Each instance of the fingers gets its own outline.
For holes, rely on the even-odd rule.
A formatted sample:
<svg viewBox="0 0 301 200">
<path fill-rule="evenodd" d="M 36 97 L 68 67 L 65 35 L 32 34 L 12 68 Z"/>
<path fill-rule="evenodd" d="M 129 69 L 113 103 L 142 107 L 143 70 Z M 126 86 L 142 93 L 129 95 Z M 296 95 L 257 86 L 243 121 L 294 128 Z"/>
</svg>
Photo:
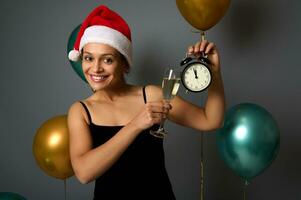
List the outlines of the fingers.
<svg viewBox="0 0 301 200">
<path fill-rule="evenodd" d="M 169 102 L 170 101 L 160 101 L 156 102 L 148 102 L 146 105 L 146 109 L 149 115 L 149 117 L 154 118 L 160 121 L 163 119 L 167 118 L 169 111 L 172 107 Z"/>
<path fill-rule="evenodd" d="M 205 54 L 208 54 L 214 51 L 212 50 L 215 50 L 215 44 L 213 42 L 209 42 L 211 43 L 207 43 L 209 44 L 207 45 L 205 50 Z"/>
<path fill-rule="evenodd" d="M 169 100 L 160 100 L 162 101 L 158 101 L 148 102 L 147 101 L 146 106 L 161 107 L 165 107 L 169 109 L 173 108 L 172 107 Z"/>
<path fill-rule="evenodd" d="M 205 40 L 198 42 L 195 44 L 188 47 L 187 51 L 189 55 L 193 55 L 197 56 L 201 55 L 202 52 L 206 53 L 204 54 L 209 54 L 216 48 L 214 43 L 212 42 L 206 41 L 208 40 Z"/>
<path fill-rule="evenodd" d="M 187 50 L 187 52 L 189 55 L 194 54 L 194 46 L 189 46 Z"/>
<path fill-rule="evenodd" d="M 158 113 L 151 113 L 151 118 L 155 120 L 155 122 L 161 122 L 161 120 L 166 118 L 166 114 Z"/>
<path fill-rule="evenodd" d="M 158 105 L 152 104 L 148 104 L 146 107 L 146 108 L 149 112 L 156 113 L 168 114 L 169 110 L 171 109 L 171 105 L 169 104 L 165 104 L 161 103 Z"/>
</svg>

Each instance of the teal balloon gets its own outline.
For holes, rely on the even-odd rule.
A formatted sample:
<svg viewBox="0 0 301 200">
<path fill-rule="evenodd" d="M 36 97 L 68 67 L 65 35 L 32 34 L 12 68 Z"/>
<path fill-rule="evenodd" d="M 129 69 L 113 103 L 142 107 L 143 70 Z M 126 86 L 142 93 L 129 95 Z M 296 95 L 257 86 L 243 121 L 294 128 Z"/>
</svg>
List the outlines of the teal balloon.
<svg viewBox="0 0 301 200">
<path fill-rule="evenodd" d="M 70 51 L 73 50 L 74 44 L 77 37 L 77 35 L 79 31 L 81 24 L 74 29 L 69 37 L 67 47 L 67 58 Z M 87 81 L 82 70 L 82 67 L 81 60 L 80 60 L 76 62 L 69 60 L 70 63 L 72 67 L 79 77 L 87 83 Z"/>
<path fill-rule="evenodd" d="M 230 108 L 226 113 L 223 127 L 217 131 L 217 144 L 219 153 L 224 162 L 239 176 L 248 181 L 249 180 L 263 172 L 274 160 L 278 154 L 280 141 L 280 133 L 276 122 L 270 113 L 262 107 L 258 105 L 250 103 L 242 103 Z"/>
<path fill-rule="evenodd" d="M 10 192 L 0 192 L 0 200 L 26 200 L 25 198 L 18 194 Z"/>
</svg>

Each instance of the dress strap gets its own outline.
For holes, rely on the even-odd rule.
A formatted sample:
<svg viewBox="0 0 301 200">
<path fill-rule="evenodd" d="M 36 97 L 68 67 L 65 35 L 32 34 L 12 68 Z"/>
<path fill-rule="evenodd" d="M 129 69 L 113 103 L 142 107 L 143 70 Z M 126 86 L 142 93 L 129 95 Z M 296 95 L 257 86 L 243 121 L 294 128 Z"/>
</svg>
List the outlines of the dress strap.
<svg viewBox="0 0 301 200">
<path fill-rule="evenodd" d="M 147 102 L 145 88 L 145 86 L 143 86 L 142 90 L 143 88 L 143 94 L 144 102 L 146 105 Z"/>
<path fill-rule="evenodd" d="M 81 101 L 79 101 L 83 106 L 88 116 L 89 122 L 91 125 L 91 121 L 92 122 L 90 113 L 86 105 L 84 105 L 86 104 Z"/>
</svg>

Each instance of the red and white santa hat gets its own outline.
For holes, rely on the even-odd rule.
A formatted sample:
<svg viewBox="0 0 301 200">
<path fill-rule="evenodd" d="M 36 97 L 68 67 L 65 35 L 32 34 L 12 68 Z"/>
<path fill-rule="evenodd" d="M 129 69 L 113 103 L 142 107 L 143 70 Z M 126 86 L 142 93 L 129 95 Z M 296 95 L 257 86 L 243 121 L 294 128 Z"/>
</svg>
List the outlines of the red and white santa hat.
<svg viewBox="0 0 301 200">
<path fill-rule="evenodd" d="M 74 44 L 74 49 L 69 52 L 68 56 L 69 60 L 75 61 L 79 60 L 82 48 L 88 43 L 101 43 L 106 44 L 114 48 L 124 55 L 127 60 L 129 65 L 132 66 L 132 53 L 131 32 L 129 27 L 125 20 L 118 14 L 107 7 L 102 5 L 93 10 L 87 17 L 83 22 L 78 33 L 76 40 Z"/>
</svg>

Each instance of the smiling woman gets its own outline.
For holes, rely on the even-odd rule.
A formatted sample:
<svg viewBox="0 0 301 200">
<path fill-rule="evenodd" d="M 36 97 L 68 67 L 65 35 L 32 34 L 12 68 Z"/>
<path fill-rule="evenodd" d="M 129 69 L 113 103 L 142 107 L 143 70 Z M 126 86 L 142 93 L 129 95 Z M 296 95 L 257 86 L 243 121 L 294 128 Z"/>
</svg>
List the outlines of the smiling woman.
<svg viewBox="0 0 301 200">
<path fill-rule="evenodd" d="M 83 55 L 82 64 L 83 72 L 87 81 L 94 91 L 99 90 L 103 88 L 108 85 L 115 85 L 109 83 L 113 82 L 122 82 L 121 84 L 125 83 L 123 72 L 126 72 L 127 68 L 127 63 L 123 61 L 122 57 L 118 51 L 108 45 L 99 43 L 88 43 L 83 49 Z"/>
<path fill-rule="evenodd" d="M 125 80 L 124 76 L 132 65 L 132 58 L 131 33 L 128 25 L 117 13 L 104 6 L 99 6 L 91 12 L 82 24 L 74 44 L 74 48 L 69 54 L 69 59 L 74 61 L 81 59 L 83 73 L 89 85 L 94 92 L 91 96 L 81 101 L 76 102 L 70 107 L 68 115 L 68 123 L 70 138 L 70 156 L 75 175 L 81 183 L 87 183 L 95 180 L 94 199 L 160 199 L 171 200 L 175 198 L 165 166 L 163 140 L 149 134 L 150 130 L 157 130 L 160 123 L 168 118 L 172 121 L 182 125 L 200 130 L 211 130 L 219 127 L 223 120 L 224 106 L 224 100 L 223 87 L 220 74 L 219 58 L 216 47 L 212 43 L 205 41 L 199 42 L 188 49 L 189 53 L 197 55 L 202 51 L 208 53 L 212 65 L 214 82 L 209 88 L 206 108 L 202 108 L 192 104 L 179 97 L 175 96 L 172 101 L 164 101 L 161 87 L 152 85 L 144 86 L 136 86 L 128 84 Z M 184 114 L 182 110 L 186 110 L 188 114 Z"/>
</svg>

